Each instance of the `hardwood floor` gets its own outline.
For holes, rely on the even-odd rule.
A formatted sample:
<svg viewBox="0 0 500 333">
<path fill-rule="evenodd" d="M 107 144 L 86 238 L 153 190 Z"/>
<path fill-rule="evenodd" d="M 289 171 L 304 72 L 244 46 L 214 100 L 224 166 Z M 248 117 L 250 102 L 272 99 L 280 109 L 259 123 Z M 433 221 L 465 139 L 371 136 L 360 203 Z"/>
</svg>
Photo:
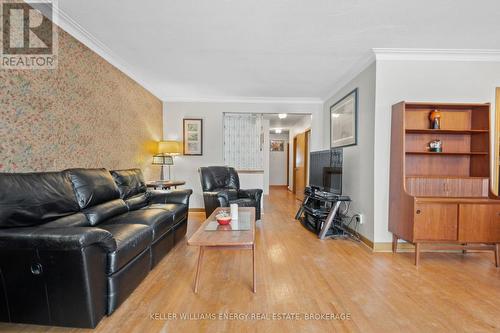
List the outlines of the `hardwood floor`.
<svg viewBox="0 0 500 333">
<path fill-rule="evenodd" d="M 372 253 L 363 245 L 349 241 L 331 240 L 320 241 L 293 219 L 297 206 L 292 194 L 283 189 L 273 188 L 265 203 L 265 214 L 256 231 L 257 294 L 252 293 L 251 251 L 206 251 L 198 295 L 193 294 L 193 285 L 198 249 L 181 243 L 156 267 L 128 299 L 109 318 L 104 318 L 94 332 L 295 332 L 485 332 L 500 331 L 500 270 L 494 267 L 492 253 L 422 253 L 424 259 L 419 267 L 413 266 L 413 253 Z M 181 314 L 194 315 L 228 313 L 302 313 L 302 320 L 181 320 Z M 0 332 L 79 332 L 84 330 L 26 325 L 0 324 Z M 303 320 L 305 313 L 349 313 L 351 320 Z M 204 213 L 191 213 L 188 234 L 192 234 L 204 219 Z M 167 320 L 168 313 L 177 315 L 176 320 Z M 158 320 L 151 319 L 151 314 L 161 316 Z"/>
</svg>

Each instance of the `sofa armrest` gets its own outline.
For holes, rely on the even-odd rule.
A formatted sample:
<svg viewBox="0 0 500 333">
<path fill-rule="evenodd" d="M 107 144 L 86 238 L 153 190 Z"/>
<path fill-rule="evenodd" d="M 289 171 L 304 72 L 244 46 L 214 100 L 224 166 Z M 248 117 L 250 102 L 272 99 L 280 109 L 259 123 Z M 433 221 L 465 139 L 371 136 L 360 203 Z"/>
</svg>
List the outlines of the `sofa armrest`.
<svg viewBox="0 0 500 333">
<path fill-rule="evenodd" d="M 17 248 L 32 248 L 49 249 L 66 250 L 79 249 L 93 245 L 96 245 L 109 252 L 116 250 L 116 242 L 111 233 L 102 229 L 94 227 L 60 227 L 54 228 L 32 227 L 24 228 L 9 228 L 0 230 L 0 248 L 14 249 Z"/>
<path fill-rule="evenodd" d="M 223 196 L 219 196 L 220 191 L 213 191 L 211 192 L 203 192 L 203 195 L 205 211 L 207 217 L 218 207 L 224 207 L 228 206 L 228 202 L 225 200 Z"/>
<path fill-rule="evenodd" d="M 174 190 L 170 191 L 160 190 L 152 190 L 148 191 L 148 201 L 151 203 L 171 203 L 189 205 L 189 199 L 193 191 L 190 189 L 184 189 L 182 190 Z"/>
<path fill-rule="evenodd" d="M 255 200 L 256 202 L 260 202 L 262 196 L 263 190 L 261 189 L 241 189 L 239 190 L 238 191 L 238 197 L 243 198 L 249 198 Z"/>
<path fill-rule="evenodd" d="M 231 198 L 229 192 L 226 190 L 220 190 L 222 191 L 214 192 L 205 192 L 208 193 L 215 193 L 216 195 L 216 200 L 218 201 L 219 205 L 219 207 L 229 207 L 229 203 Z"/>
<path fill-rule="evenodd" d="M 50 325 L 94 328 L 106 313 L 108 295 L 106 268 L 108 254 L 116 249 L 116 241 L 109 232 L 95 227 L 17 227 L 0 230 L 0 260 L 2 283 L 0 287 L 0 294 L 7 295 L 4 300 L 4 307 L 0 306 L 0 317 L 4 319 L 11 318 L 27 323 Z"/>
</svg>

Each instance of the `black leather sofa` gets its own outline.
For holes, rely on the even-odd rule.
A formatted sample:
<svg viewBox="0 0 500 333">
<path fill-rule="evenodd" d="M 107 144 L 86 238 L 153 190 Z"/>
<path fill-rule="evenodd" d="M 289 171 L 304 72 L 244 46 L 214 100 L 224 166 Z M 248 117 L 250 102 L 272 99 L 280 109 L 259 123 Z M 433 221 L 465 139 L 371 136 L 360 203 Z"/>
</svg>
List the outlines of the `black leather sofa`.
<svg viewBox="0 0 500 333">
<path fill-rule="evenodd" d="M 128 297 L 153 268 L 186 233 L 190 190 L 162 191 L 147 191 L 141 171 L 137 169 L 109 171 L 105 169 L 70 169 L 60 172 L 30 173 L 1 173 L 0 179 L 0 321 L 91 328 L 95 327 L 104 315 L 109 315 Z"/>
<path fill-rule="evenodd" d="M 239 177 L 237 172 L 233 167 L 219 166 L 210 166 L 208 167 L 200 167 L 199 170 L 204 200 L 205 211 L 207 217 L 218 207 L 229 207 L 229 205 L 235 203 L 242 207 L 255 207 L 256 211 L 256 220 L 260 220 L 261 216 L 261 205 L 262 189 L 240 189 Z"/>
</svg>

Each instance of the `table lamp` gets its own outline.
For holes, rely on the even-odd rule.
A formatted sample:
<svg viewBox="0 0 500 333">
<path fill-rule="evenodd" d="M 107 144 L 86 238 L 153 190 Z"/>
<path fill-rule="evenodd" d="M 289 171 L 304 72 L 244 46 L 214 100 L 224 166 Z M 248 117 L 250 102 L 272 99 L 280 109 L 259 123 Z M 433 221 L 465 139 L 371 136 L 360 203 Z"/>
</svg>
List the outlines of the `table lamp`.
<svg viewBox="0 0 500 333">
<path fill-rule="evenodd" d="M 163 166 L 167 164 L 169 168 L 168 171 L 168 181 L 171 177 L 171 166 L 174 165 L 173 156 L 180 155 L 182 147 L 181 142 L 177 141 L 169 140 L 171 141 L 160 141 L 158 144 L 158 154 L 154 155 L 152 165 L 161 165 L 161 181 L 165 180 L 164 177 L 164 170 Z"/>
</svg>

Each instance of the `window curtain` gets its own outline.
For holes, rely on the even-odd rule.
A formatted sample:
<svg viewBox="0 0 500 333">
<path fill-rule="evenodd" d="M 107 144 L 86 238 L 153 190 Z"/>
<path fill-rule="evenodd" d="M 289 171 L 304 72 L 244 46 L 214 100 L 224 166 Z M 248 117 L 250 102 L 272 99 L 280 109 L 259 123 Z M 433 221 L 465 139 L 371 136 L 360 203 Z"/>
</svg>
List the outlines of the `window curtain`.
<svg viewBox="0 0 500 333">
<path fill-rule="evenodd" d="M 234 114 L 224 113 L 224 161 L 226 165 L 239 169 L 252 170 L 263 170 L 263 139 L 262 118 L 262 114 Z"/>
</svg>

